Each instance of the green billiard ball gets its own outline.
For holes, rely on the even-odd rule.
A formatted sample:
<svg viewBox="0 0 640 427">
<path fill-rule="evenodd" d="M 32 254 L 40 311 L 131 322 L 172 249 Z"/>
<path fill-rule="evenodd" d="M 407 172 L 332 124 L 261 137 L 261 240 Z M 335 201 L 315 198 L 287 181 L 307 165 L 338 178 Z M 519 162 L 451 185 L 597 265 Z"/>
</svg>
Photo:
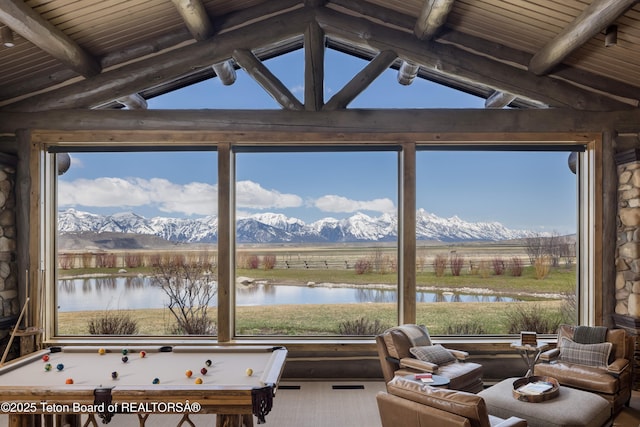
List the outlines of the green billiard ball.
<svg viewBox="0 0 640 427">
<path fill-rule="evenodd" d="M 122 353 L 123 355 L 127 355 L 128 353 L 128 349 L 122 349 Z"/>
<path fill-rule="evenodd" d="M 46 363 L 44 366 L 45 371 L 50 371 L 52 369 L 52 365 L 50 363 Z"/>
</svg>

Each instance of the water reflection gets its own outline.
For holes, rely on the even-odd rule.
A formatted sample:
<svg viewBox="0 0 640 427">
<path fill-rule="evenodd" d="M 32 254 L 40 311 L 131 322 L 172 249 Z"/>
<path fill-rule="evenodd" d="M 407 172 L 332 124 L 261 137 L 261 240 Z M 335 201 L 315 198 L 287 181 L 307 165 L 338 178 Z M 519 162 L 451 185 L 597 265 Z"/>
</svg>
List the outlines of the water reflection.
<svg viewBox="0 0 640 427">
<path fill-rule="evenodd" d="M 167 296 L 159 287 L 153 286 L 149 277 L 134 276 L 132 277 L 111 277 L 64 279 L 58 280 L 58 304 L 60 311 L 161 308 L 166 307 L 169 301 Z M 352 303 L 394 303 L 398 300 L 396 290 L 389 289 L 338 288 L 278 285 L 274 284 L 252 284 L 250 285 L 238 285 L 236 293 L 236 304 L 241 306 L 287 304 L 329 304 Z M 463 294 L 439 291 L 418 291 L 417 302 L 437 302 L 441 303 L 454 302 L 508 302 L 517 300 L 510 297 L 481 294 Z M 214 298 L 213 305 L 217 302 Z"/>
</svg>

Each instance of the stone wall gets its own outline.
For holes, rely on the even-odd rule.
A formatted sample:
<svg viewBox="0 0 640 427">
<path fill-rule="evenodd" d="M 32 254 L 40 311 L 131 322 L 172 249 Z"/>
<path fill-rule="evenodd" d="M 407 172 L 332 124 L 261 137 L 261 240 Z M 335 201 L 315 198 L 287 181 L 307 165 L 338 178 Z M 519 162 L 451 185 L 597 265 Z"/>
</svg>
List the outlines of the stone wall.
<svg viewBox="0 0 640 427">
<path fill-rule="evenodd" d="M 16 163 L 14 157 L 0 154 L 0 355 L 3 355 L 9 340 L 10 332 L 18 317 L 21 309 L 19 300 L 16 255 L 17 240 L 16 229 L 16 202 L 15 193 Z M 18 355 L 17 345 L 14 345 L 11 351 L 7 352 L 7 361 Z"/>
<path fill-rule="evenodd" d="M 634 389 L 640 389 L 640 341 L 638 337 L 640 333 L 638 326 L 640 322 L 640 159 L 638 150 L 632 150 L 628 152 L 622 153 L 616 157 L 618 168 L 618 192 L 617 196 L 618 204 L 616 255 L 616 295 L 615 320 L 616 326 L 625 328 L 628 332 L 636 337 L 635 366 L 635 378 Z"/>
</svg>

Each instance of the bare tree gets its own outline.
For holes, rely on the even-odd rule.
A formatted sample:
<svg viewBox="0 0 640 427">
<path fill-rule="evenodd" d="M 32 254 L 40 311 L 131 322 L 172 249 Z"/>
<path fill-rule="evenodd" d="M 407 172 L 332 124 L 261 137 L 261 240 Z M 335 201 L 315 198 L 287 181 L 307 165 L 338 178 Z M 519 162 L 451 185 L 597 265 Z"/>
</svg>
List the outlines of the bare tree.
<svg viewBox="0 0 640 427">
<path fill-rule="evenodd" d="M 154 275 L 152 283 L 156 286 L 160 287 L 169 298 L 168 308 L 176 319 L 177 327 L 175 332 L 192 335 L 216 334 L 215 322 L 208 317 L 208 308 L 217 293 L 217 284 L 215 280 L 215 265 L 208 262 L 196 262 L 188 263 L 182 258 L 173 258 L 164 260 L 154 266 Z"/>
</svg>

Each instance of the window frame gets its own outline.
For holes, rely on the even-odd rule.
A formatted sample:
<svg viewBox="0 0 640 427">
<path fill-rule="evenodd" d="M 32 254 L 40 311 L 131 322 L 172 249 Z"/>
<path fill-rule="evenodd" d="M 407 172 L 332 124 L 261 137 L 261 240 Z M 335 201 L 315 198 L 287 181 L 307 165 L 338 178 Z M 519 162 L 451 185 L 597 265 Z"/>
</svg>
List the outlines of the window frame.
<svg viewBox="0 0 640 427">
<path fill-rule="evenodd" d="M 585 146 L 585 151 L 578 156 L 578 263 L 579 323 L 592 324 L 602 316 L 602 279 L 603 261 L 601 256 L 603 244 L 602 228 L 603 196 L 601 191 L 603 170 L 602 133 L 557 133 L 504 133 L 487 135 L 483 140 L 478 140 L 478 135 L 457 133 L 417 136 L 409 133 L 403 136 L 395 133 L 375 142 L 367 141 L 349 141 L 348 145 L 368 147 L 396 145 L 401 147 L 398 162 L 398 213 L 399 217 L 398 266 L 398 323 L 414 323 L 416 318 L 415 283 L 415 183 L 416 149 L 421 146 L 446 144 L 447 148 L 469 146 L 480 147 L 489 145 L 516 149 L 525 145 L 551 148 L 555 146 Z M 230 141 L 217 142 L 206 132 L 185 134 L 184 141 L 179 132 L 172 135 L 175 140 L 157 143 L 157 133 L 146 134 L 142 132 L 138 139 L 135 133 L 128 134 L 130 141 L 114 143 L 107 138 L 90 143 L 97 149 L 115 147 L 124 151 L 131 151 L 150 146 L 173 147 L 177 149 L 202 145 L 213 147 L 218 151 L 219 218 L 218 247 L 219 273 L 218 306 L 218 343 L 237 342 L 245 339 L 234 336 L 234 256 L 235 230 L 229 225 L 234 223 L 233 188 L 235 184 L 233 148 L 256 144 Z M 55 336 L 55 302 L 53 284 L 56 278 L 55 253 L 55 240 L 52 236 L 52 211 L 57 205 L 55 198 L 55 185 L 51 185 L 51 177 L 55 170 L 52 157 L 46 153 L 54 146 L 59 152 L 78 145 L 86 145 L 97 136 L 79 131 L 75 144 L 69 134 L 48 133 L 41 135 L 34 133 L 30 159 L 30 170 L 39 172 L 31 177 L 33 190 L 39 197 L 36 219 L 31 218 L 31 225 L 39 224 L 37 238 L 30 238 L 31 253 L 36 254 L 30 264 L 37 267 L 39 283 L 45 283 L 43 297 L 45 303 L 43 309 L 44 341 L 49 343 L 86 342 L 91 337 L 79 336 L 70 338 Z M 282 140 L 282 132 L 275 132 L 267 138 L 266 146 L 302 148 L 312 146 L 339 147 L 344 136 L 339 133 L 324 134 L 324 143 L 299 141 L 293 133 Z M 155 337 L 125 337 L 129 340 L 154 341 Z M 162 341 L 185 342 L 181 337 L 166 337 Z M 485 338 L 484 342 L 496 342 L 510 337 Z M 288 340 L 279 336 L 266 338 L 280 342 Z M 320 342 L 344 341 L 335 337 Z M 305 342 L 305 337 L 294 337 L 298 341 Z M 476 343 L 480 337 L 468 337 Z M 309 340 L 318 341 L 320 337 L 309 337 Z M 206 139 L 207 143 L 193 144 Z M 351 338 L 344 343 L 354 342 Z"/>
</svg>

